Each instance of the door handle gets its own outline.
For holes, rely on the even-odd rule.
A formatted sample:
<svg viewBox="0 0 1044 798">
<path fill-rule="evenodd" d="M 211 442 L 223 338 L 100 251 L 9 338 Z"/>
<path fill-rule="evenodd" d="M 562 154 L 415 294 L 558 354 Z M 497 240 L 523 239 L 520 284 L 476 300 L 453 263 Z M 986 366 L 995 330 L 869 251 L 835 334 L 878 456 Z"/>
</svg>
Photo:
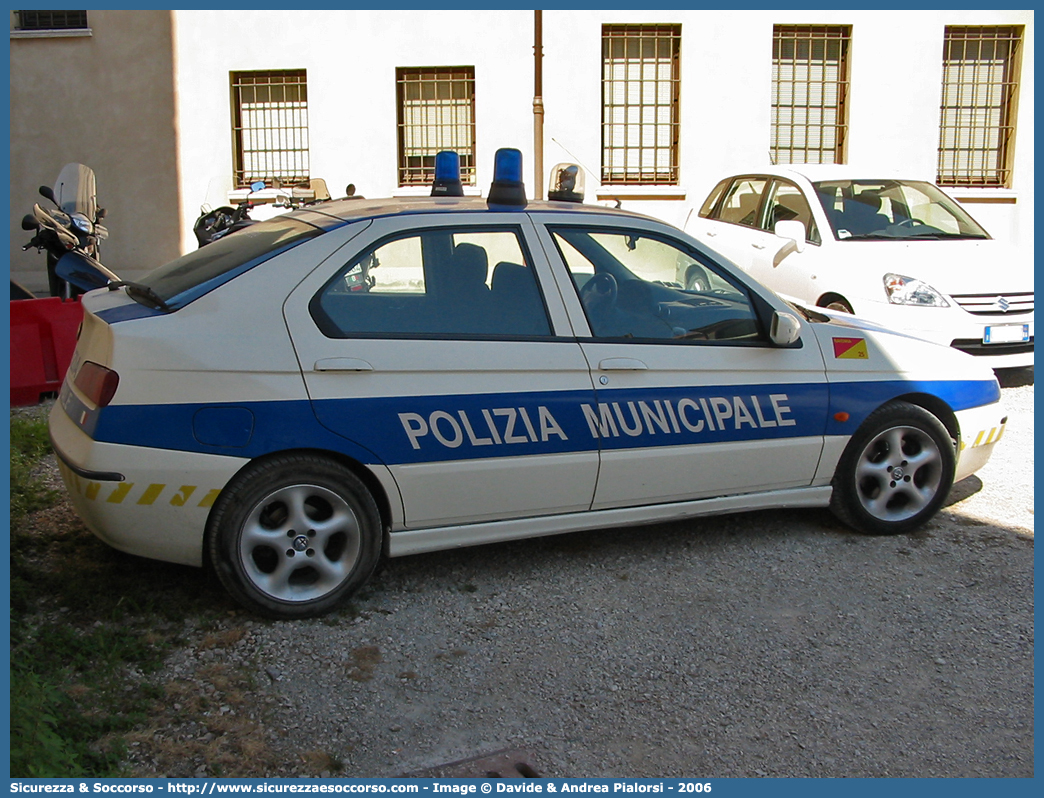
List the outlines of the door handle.
<svg viewBox="0 0 1044 798">
<path fill-rule="evenodd" d="M 706 232 L 705 230 L 705 235 L 709 237 L 714 237 L 718 234 L 714 231 L 708 230 Z"/>
<path fill-rule="evenodd" d="M 601 371 L 628 371 L 647 370 L 648 366 L 643 362 L 639 360 L 631 358 L 607 358 L 599 362 L 598 366 Z"/>
<path fill-rule="evenodd" d="M 761 250 L 765 249 L 766 245 L 758 243 L 752 243 L 751 246 L 756 249 Z"/>
<path fill-rule="evenodd" d="M 326 358 L 316 361 L 313 367 L 313 371 L 318 372 L 370 372 L 374 370 L 372 365 L 365 361 L 358 358 L 336 357 L 334 358 Z"/>
</svg>

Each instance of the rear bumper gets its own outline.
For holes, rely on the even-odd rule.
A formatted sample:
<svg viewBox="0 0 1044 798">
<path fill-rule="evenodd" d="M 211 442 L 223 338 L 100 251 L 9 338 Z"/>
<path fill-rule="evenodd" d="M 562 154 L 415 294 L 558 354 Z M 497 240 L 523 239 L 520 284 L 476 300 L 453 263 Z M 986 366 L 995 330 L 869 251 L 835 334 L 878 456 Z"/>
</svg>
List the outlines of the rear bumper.
<svg viewBox="0 0 1044 798">
<path fill-rule="evenodd" d="M 135 555 L 199 567 L 203 561 L 203 537 L 210 511 L 221 490 L 238 470 L 248 461 L 244 459 L 96 442 L 75 424 L 57 402 L 49 417 L 50 436 L 69 497 L 77 513 L 92 532 L 113 548 Z"/>
</svg>

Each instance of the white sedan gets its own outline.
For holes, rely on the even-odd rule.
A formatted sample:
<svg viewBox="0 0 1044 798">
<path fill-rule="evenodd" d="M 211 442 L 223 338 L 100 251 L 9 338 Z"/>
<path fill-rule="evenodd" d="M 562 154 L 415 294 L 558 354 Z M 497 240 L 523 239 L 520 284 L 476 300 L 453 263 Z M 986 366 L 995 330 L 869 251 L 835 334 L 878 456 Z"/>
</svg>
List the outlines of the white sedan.
<svg viewBox="0 0 1044 798">
<path fill-rule="evenodd" d="M 857 172 L 848 166 L 802 165 L 757 170 L 721 179 L 685 227 L 696 238 L 729 258 L 748 274 L 785 297 L 831 310 L 853 313 L 876 322 L 972 354 L 994 368 L 1024 367 L 1033 365 L 1033 257 L 995 240 L 954 200 L 931 182 L 877 177 Z M 679 274 L 679 280 L 691 286 L 699 273 Z"/>
<path fill-rule="evenodd" d="M 85 295 L 82 333 L 49 427 L 68 490 L 79 514 L 96 534 L 117 549 L 152 558 L 212 567 L 236 599 L 256 612 L 286 619 L 332 610 L 371 576 L 379 559 L 459 546 L 761 508 L 830 506 L 849 526 L 872 534 L 903 533 L 930 520 L 953 485 L 985 463 L 1007 423 L 994 373 L 960 352 L 878 329 L 864 329 L 789 305 L 677 228 L 631 213 L 565 201 L 527 202 L 518 176 L 496 180 L 487 200 L 459 197 L 334 201 L 262 221 L 160 267 L 139 283 L 115 282 Z M 705 284 L 692 291 L 662 277 L 681 260 L 700 267 Z M 71 254 L 70 275 L 87 271 L 85 259 Z"/>
</svg>

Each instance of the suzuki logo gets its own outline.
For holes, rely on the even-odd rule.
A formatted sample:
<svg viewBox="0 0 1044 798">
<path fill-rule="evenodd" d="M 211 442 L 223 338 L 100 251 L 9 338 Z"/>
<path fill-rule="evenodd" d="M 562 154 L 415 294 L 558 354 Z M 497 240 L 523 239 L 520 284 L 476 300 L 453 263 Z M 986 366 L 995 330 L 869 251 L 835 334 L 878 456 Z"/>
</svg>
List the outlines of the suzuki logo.
<svg viewBox="0 0 1044 798">
<path fill-rule="evenodd" d="M 994 304 L 997 308 L 1003 312 L 1007 312 L 1010 307 L 1010 302 L 1006 298 L 1001 296 L 995 300 Z"/>
</svg>

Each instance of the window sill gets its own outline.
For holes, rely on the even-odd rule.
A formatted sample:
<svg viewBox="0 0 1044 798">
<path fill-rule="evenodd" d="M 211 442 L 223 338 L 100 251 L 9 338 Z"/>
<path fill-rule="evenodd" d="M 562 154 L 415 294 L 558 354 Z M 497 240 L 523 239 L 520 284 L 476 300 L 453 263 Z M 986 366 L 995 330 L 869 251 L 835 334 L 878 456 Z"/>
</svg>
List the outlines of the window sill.
<svg viewBox="0 0 1044 798">
<path fill-rule="evenodd" d="M 1018 192 L 1010 189 L 990 188 L 956 187 L 950 186 L 943 189 L 955 199 L 962 203 L 975 204 L 1016 204 L 1018 197 Z"/>
<path fill-rule="evenodd" d="M 36 30 L 10 30 L 10 39 L 54 38 L 91 37 L 93 34 L 90 28 L 83 29 L 58 29 Z"/>
<path fill-rule="evenodd" d="M 596 190 L 596 197 L 598 201 L 627 200 L 667 200 L 674 201 L 687 199 L 687 193 L 685 188 L 675 185 L 627 185 L 607 186 L 603 185 Z"/>
<path fill-rule="evenodd" d="M 422 186 L 399 186 L 391 190 L 391 197 L 428 197 L 431 193 L 431 185 L 424 185 Z M 463 186 L 464 197 L 477 197 L 481 196 L 481 190 L 475 186 Z"/>
</svg>

